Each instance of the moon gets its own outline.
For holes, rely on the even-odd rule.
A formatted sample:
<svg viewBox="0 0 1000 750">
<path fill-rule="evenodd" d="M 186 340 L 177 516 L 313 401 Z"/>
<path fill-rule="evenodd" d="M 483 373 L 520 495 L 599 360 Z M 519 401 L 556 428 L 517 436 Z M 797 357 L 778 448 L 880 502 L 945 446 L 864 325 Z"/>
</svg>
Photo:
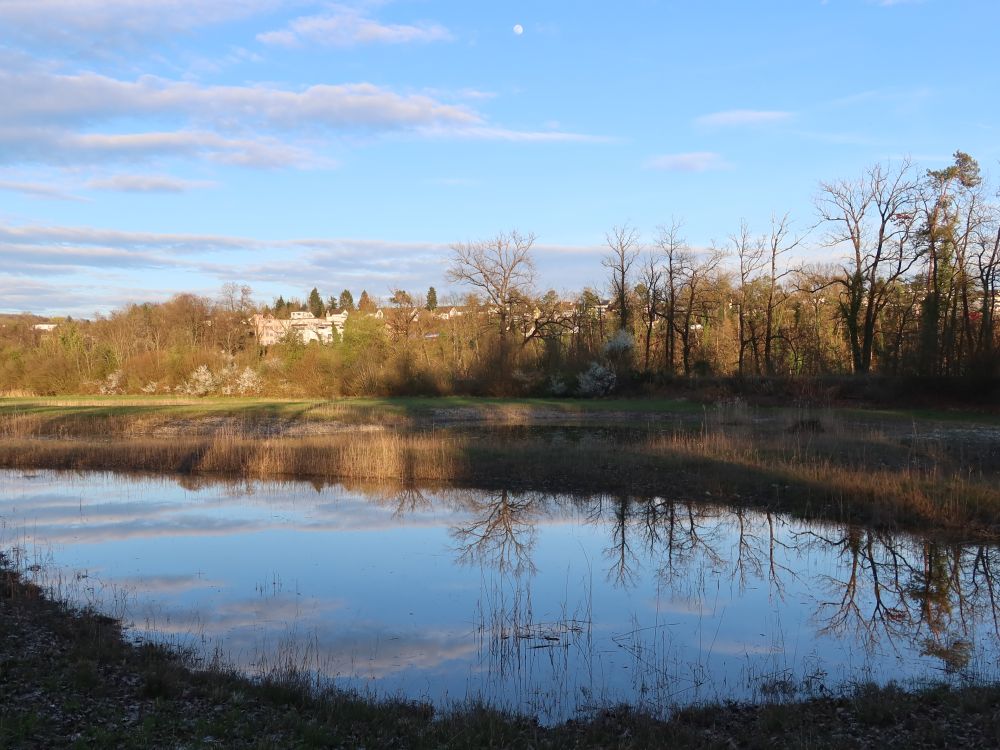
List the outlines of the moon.
<svg viewBox="0 0 1000 750">
<path fill-rule="evenodd" d="M 513 28 L 513 33 L 518 36 L 522 35 L 524 32 L 524 27 L 520 24 L 516 24 Z"/>
</svg>

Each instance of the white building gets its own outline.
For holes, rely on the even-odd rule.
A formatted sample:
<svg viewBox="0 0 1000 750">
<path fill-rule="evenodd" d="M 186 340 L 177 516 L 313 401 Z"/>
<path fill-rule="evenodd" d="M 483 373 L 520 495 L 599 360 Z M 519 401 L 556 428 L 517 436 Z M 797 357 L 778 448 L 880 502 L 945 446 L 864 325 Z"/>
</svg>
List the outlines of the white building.
<svg viewBox="0 0 1000 750">
<path fill-rule="evenodd" d="M 291 313 L 291 319 L 278 319 L 269 314 L 265 315 L 257 314 L 251 317 L 250 322 L 261 346 L 270 346 L 278 343 L 290 333 L 296 333 L 303 343 L 315 341 L 321 343 L 330 343 L 333 339 L 334 322 L 326 318 L 317 318 L 309 312 L 297 311 Z"/>
</svg>

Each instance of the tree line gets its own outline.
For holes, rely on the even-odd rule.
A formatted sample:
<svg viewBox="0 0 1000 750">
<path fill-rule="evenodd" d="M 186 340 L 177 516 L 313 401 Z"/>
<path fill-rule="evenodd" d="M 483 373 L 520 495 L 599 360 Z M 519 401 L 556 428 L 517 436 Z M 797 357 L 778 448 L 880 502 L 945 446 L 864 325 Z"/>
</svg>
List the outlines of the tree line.
<svg viewBox="0 0 1000 750">
<path fill-rule="evenodd" d="M 602 285 L 566 297 L 538 289 L 534 258 L 535 235 L 514 230 L 481 240 L 453 245 L 445 280 L 465 294 L 443 300 L 455 313 L 442 316 L 434 286 L 422 294 L 394 288 L 383 302 L 362 291 L 356 304 L 350 289 L 325 299 L 315 287 L 303 301 L 280 297 L 265 305 L 255 301 L 250 288 L 228 283 L 216 299 L 181 293 L 164 303 L 133 304 L 89 321 L 62 320 L 53 332 L 37 331 L 33 316 L 7 316 L 0 324 L 0 386 L 4 391 L 33 393 L 120 392 L 317 396 L 428 393 L 599 395 L 617 389 L 649 389 L 677 378 L 714 375 L 803 377 L 824 375 L 995 376 L 1000 370 L 996 318 L 1000 310 L 1000 208 L 975 159 L 957 151 L 951 164 L 940 170 L 920 170 L 908 161 L 874 164 L 857 177 L 820 183 L 815 199 L 816 214 L 802 222 L 778 213 L 761 229 L 742 221 L 724 240 L 699 249 L 685 241 L 682 220 L 671 219 L 647 238 L 628 224 L 614 227 L 606 234 Z M 294 310 L 308 310 L 318 317 L 334 311 L 349 311 L 343 334 L 328 345 L 306 344 L 292 335 L 273 347 L 259 347 L 247 322 L 257 312 L 286 318 Z M 805 262 L 806 248 L 840 258 L 830 262 Z"/>
</svg>

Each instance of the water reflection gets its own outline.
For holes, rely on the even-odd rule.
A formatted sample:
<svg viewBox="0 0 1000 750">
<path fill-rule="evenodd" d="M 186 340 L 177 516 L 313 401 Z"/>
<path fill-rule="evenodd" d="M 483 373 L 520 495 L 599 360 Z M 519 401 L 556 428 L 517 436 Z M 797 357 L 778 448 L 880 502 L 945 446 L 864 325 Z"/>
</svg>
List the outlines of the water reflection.
<svg viewBox="0 0 1000 750">
<path fill-rule="evenodd" d="M 0 472 L 0 546 L 20 546 L 55 562 L 42 571 L 63 590 L 125 616 L 143 636 L 175 638 L 257 673 L 289 666 L 312 670 L 346 687 L 443 703 L 473 697 L 557 721 L 589 707 L 622 701 L 656 711 L 699 699 L 799 696 L 830 691 L 855 679 L 993 678 L 998 664 L 998 632 L 995 546 L 951 544 L 857 527 L 809 524 L 774 513 L 657 497 L 593 496 L 386 486 L 354 487 L 248 482 L 227 484 L 99 475 Z"/>
</svg>

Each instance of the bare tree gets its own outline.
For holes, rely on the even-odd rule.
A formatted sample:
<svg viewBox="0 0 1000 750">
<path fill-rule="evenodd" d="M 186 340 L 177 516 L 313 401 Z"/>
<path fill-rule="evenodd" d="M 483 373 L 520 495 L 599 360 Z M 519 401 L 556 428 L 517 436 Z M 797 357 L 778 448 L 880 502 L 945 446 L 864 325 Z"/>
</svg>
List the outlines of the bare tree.
<svg viewBox="0 0 1000 750">
<path fill-rule="evenodd" d="M 854 373 L 867 374 L 871 367 L 879 315 L 887 302 L 892 286 L 906 274 L 918 259 L 912 241 L 918 183 L 913 177 L 911 163 L 906 159 L 899 165 L 877 164 L 869 168 L 859 179 L 822 184 L 816 204 L 821 220 L 831 226 L 827 240 L 830 247 L 846 243 L 851 253 L 836 283 L 842 287 L 840 310 L 851 351 Z"/>
<path fill-rule="evenodd" d="M 412 330 L 419 317 L 419 310 L 414 306 L 413 297 L 406 291 L 399 289 L 391 289 L 392 293 L 389 299 L 391 306 L 386 315 L 386 324 L 391 337 L 395 341 L 405 340 L 411 337 Z"/>
<path fill-rule="evenodd" d="M 976 273 L 982 296 L 978 342 L 978 348 L 981 360 L 988 362 L 992 360 L 995 334 L 995 316 L 1000 304 L 1000 243 L 1000 213 L 996 206 L 992 206 L 989 218 L 977 231 L 974 244 Z"/>
<path fill-rule="evenodd" d="M 683 223 L 679 220 L 673 217 L 669 226 L 660 226 L 656 245 L 663 257 L 662 300 L 660 307 L 660 314 L 665 322 L 664 359 L 664 368 L 669 373 L 674 373 L 676 364 L 676 339 L 678 306 L 685 275 L 689 272 L 692 260 L 690 251 L 685 241 L 680 234 Z"/>
<path fill-rule="evenodd" d="M 765 306 L 764 365 L 766 373 L 772 376 L 775 372 L 774 353 L 774 343 L 778 336 L 776 332 L 776 317 L 780 307 L 788 299 L 788 295 L 782 290 L 780 283 L 785 277 L 792 273 L 792 269 L 786 268 L 779 272 L 778 259 L 801 244 L 806 235 L 791 238 L 790 216 L 786 213 L 780 217 L 772 215 L 770 232 L 766 241 L 769 270 L 767 296 Z"/>
<path fill-rule="evenodd" d="M 514 306 L 520 301 L 530 296 L 535 274 L 534 266 L 530 253 L 535 240 L 535 234 L 522 235 L 516 229 L 508 233 L 501 232 L 491 239 L 452 245 L 452 262 L 446 273 L 446 278 L 451 282 L 464 283 L 478 290 L 484 297 L 486 303 L 496 315 L 501 342 L 505 343 L 512 328 Z"/>
<path fill-rule="evenodd" d="M 675 322 L 676 328 L 681 344 L 681 356 L 684 374 L 690 376 L 692 369 L 692 354 L 698 338 L 698 331 L 703 330 L 704 324 L 698 322 L 700 313 L 703 319 L 707 319 L 705 288 L 726 256 L 725 252 L 714 247 L 705 254 L 697 258 L 692 255 L 683 273 L 683 282 Z"/>
<path fill-rule="evenodd" d="M 752 316 L 755 312 L 751 307 L 751 285 L 757 274 L 766 264 L 766 252 L 767 244 L 765 238 L 752 236 L 747 222 L 743 220 L 737 233 L 731 235 L 729 239 L 733 254 L 737 257 L 739 266 L 739 284 L 737 292 L 739 346 L 738 351 L 738 375 L 745 375 L 746 352 L 749 347 L 754 353 L 758 372 L 760 368 L 758 338 Z"/>
<path fill-rule="evenodd" d="M 645 257 L 639 273 L 640 277 L 637 289 L 637 295 L 641 304 L 641 315 L 644 328 L 644 352 L 643 369 L 648 372 L 650 367 L 650 355 L 654 326 L 659 316 L 663 294 L 662 285 L 663 272 L 655 255 L 650 251 Z"/>
<path fill-rule="evenodd" d="M 631 323 L 630 298 L 629 300 L 631 270 L 640 252 L 640 237 L 637 229 L 624 225 L 614 227 L 606 236 L 606 243 L 610 251 L 602 260 L 602 265 L 610 271 L 610 289 L 612 298 L 618 309 L 619 321 L 619 328 L 628 331 Z"/>
</svg>

